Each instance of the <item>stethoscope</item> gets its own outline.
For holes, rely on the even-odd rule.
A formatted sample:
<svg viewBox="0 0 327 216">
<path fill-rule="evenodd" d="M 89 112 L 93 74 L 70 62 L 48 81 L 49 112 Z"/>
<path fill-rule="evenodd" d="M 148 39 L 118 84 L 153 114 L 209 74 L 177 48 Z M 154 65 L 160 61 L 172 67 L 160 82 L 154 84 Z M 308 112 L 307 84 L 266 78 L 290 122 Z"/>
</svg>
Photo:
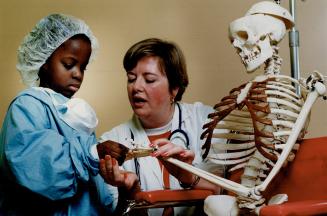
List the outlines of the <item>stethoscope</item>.
<svg viewBox="0 0 327 216">
<path fill-rule="evenodd" d="M 189 139 L 187 133 L 183 130 L 182 129 L 182 111 L 179 103 L 176 103 L 179 111 L 179 116 L 178 129 L 175 130 L 171 132 L 171 133 L 168 138 L 169 141 L 170 139 L 170 142 L 173 136 L 174 135 L 178 134 L 178 133 L 184 137 L 185 139 L 185 144 L 187 149 L 189 149 Z"/>
<path fill-rule="evenodd" d="M 189 138 L 186 132 L 182 128 L 182 112 L 181 107 L 179 103 L 176 103 L 176 104 L 178 108 L 179 114 L 179 118 L 178 127 L 176 130 L 172 131 L 168 138 L 169 141 L 170 139 L 170 142 L 173 138 L 174 140 L 173 136 L 176 137 L 180 137 L 180 136 L 184 137 L 185 143 L 186 148 L 189 149 Z M 134 158 L 134 162 L 135 168 L 136 173 L 139 178 L 140 183 L 141 185 L 140 172 L 140 166 L 138 161 L 137 158 Z M 131 129 L 130 131 L 131 135 L 131 138 L 134 142 L 134 135 Z"/>
</svg>

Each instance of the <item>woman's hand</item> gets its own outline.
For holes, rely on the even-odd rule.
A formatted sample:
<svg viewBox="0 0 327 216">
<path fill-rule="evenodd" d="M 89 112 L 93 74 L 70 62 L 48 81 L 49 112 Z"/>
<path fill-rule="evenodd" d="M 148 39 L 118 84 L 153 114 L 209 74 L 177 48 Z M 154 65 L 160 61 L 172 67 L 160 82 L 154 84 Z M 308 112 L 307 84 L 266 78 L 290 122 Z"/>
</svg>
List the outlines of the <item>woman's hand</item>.
<svg viewBox="0 0 327 216">
<path fill-rule="evenodd" d="M 169 140 L 165 139 L 158 139 L 149 145 L 152 147 L 156 147 L 159 149 L 153 153 L 152 152 L 152 156 L 158 157 L 167 170 L 180 181 L 182 187 L 187 188 L 194 188 L 207 189 L 212 190 L 215 194 L 219 194 L 220 187 L 200 178 L 193 174 L 170 163 L 164 160 L 165 157 L 173 157 L 187 163 L 192 164 L 195 157 L 195 155 L 193 151 L 185 149 L 183 147 L 173 144 Z"/>
<path fill-rule="evenodd" d="M 167 139 L 158 139 L 156 140 L 150 144 L 150 147 L 156 147 L 157 149 L 153 154 L 152 152 L 152 156 L 157 157 L 164 157 L 162 158 L 169 157 L 173 157 L 187 163 L 192 164 L 193 161 L 195 156 L 194 152 L 190 150 L 188 150 L 178 145 L 176 145 L 172 143 Z"/>
<path fill-rule="evenodd" d="M 104 178 L 105 182 L 111 185 L 119 187 L 123 187 L 128 190 L 130 190 L 137 185 L 138 185 L 138 178 L 136 174 L 135 173 L 126 171 L 119 168 L 117 160 L 109 155 L 105 155 L 104 159 L 100 159 L 100 175 Z"/>
<path fill-rule="evenodd" d="M 183 182 L 189 182 L 191 178 L 192 180 L 193 178 L 193 174 L 170 163 L 164 160 L 165 157 L 173 157 L 186 163 L 190 164 L 194 161 L 195 155 L 193 151 L 185 149 L 183 147 L 176 145 L 172 143 L 167 139 L 158 139 L 156 140 L 149 145 L 152 147 L 156 147 L 157 149 L 156 151 L 152 153 L 152 156 L 157 157 L 160 159 L 165 168 L 174 176 L 180 181 Z"/>
</svg>

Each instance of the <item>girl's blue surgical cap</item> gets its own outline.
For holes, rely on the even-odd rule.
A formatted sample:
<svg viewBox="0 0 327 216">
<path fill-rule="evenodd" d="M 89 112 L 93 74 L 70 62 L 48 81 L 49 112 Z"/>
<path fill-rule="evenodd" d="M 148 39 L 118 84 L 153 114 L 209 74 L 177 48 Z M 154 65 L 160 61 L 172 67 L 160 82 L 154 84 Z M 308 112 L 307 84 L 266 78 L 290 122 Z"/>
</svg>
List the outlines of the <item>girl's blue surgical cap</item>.
<svg viewBox="0 0 327 216">
<path fill-rule="evenodd" d="M 16 67 L 20 73 L 24 84 L 28 86 L 39 86 L 39 80 L 38 73 L 40 68 L 57 48 L 68 39 L 77 34 L 83 34 L 90 38 L 92 50 L 90 61 L 94 59 L 95 53 L 98 48 L 98 44 L 97 40 L 86 23 L 81 20 L 71 16 L 60 14 L 52 14 L 39 21 L 29 34 L 25 36 L 18 50 L 18 61 Z"/>
</svg>

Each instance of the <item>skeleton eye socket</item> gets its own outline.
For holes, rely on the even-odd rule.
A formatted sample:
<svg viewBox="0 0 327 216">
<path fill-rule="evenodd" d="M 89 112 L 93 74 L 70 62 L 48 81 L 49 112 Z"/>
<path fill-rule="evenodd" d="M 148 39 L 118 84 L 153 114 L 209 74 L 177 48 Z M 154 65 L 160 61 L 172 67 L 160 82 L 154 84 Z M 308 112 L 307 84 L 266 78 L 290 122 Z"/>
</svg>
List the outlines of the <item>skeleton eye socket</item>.
<svg viewBox="0 0 327 216">
<path fill-rule="evenodd" d="M 247 40 L 248 39 L 248 35 L 246 31 L 239 31 L 238 30 L 237 35 L 240 39 Z"/>
<path fill-rule="evenodd" d="M 260 37 L 260 40 L 263 41 L 265 40 L 266 36 L 267 35 L 264 35 Z"/>
<path fill-rule="evenodd" d="M 242 51 L 240 48 L 236 47 L 234 48 L 238 51 L 236 52 L 239 53 Z"/>
</svg>

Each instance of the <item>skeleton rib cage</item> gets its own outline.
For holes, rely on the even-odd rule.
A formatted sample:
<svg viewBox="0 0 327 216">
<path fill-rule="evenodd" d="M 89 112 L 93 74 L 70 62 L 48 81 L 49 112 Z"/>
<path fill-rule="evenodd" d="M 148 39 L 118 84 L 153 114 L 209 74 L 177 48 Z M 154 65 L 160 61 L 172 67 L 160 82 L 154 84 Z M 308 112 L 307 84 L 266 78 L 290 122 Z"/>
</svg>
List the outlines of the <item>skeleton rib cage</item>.
<svg viewBox="0 0 327 216">
<path fill-rule="evenodd" d="M 203 147 L 205 150 L 203 157 L 217 164 L 226 165 L 230 168 L 229 171 L 244 168 L 241 178 L 241 185 L 251 188 L 260 185 L 277 161 L 285 145 L 297 119 L 304 103 L 305 98 L 298 96 L 294 87 L 294 81 L 291 77 L 276 75 L 266 75 L 262 81 L 257 81 L 249 82 L 231 90 L 229 95 L 223 98 L 219 103 L 214 106 L 215 112 L 209 115 L 210 122 L 204 125 L 204 131 L 201 138 L 206 139 Z M 264 198 L 254 203 L 248 197 L 238 196 L 239 207 L 256 208 L 248 205 L 259 204 L 264 203 Z M 294 152 L 298 147 L 297 143 L 288 157 L 289 161 L 294 158 Z M 227 143 L 220 142 L 215 142 L 215 138 L 228 139 Z M 304 127 L 298 139 L 302 138 L 305 131 Z M 242 93 L 246 95 L 241 100 Z M 221 132 L 223 128 L 225 132 Z M 212 149 L 209 154 L 210 147 Z"/>
</svg>

